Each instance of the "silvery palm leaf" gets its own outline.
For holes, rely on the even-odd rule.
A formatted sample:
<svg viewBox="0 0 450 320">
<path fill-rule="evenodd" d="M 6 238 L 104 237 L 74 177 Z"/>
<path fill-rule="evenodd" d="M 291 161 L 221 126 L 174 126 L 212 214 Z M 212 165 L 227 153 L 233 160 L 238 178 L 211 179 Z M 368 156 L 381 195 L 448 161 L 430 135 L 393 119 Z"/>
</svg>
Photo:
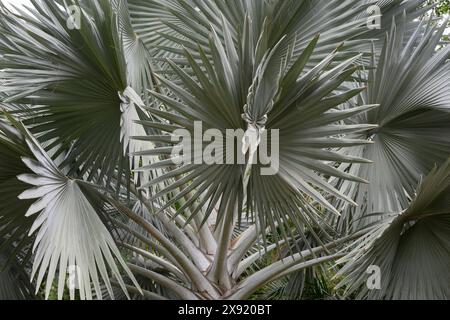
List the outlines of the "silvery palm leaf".
<svg viewBox="0 0 450 320">
<path fill-rule="evenodd" d="M 346 276 L 341 285 L 347 288 L 347 294 L 357 291 L 358 298 L 381 299 L 421 300 L 440 299 L 444 300 L 450 298 L 450 280 L 449 275 L 450 261 L 450 159 L 441 166 L 436 168 L 421 182 L 414 199 L 409 206 L 402 211 L 391 214 L 386 214 L 384 220 L 374 225 L 369 233 L 350 247 L 354 250 L 339 262 L 346 263 L 338 275 Z M 369 277 L 371 265 L 379 268 L 380 288 L 372 287 Z"/>
<path fill-rule="evenodd" d="M 32 257 L 33 263 L 31 278 L 36 280 L 36 287 L 38 291 L 45 279 L 45 297 L 48 298 L 55 281 L 58 288 L 58 298 L 62 299 L 67 284 L 72 300 L 75 295 L 75 289 L 79 290 L 81 299 L 92 299 L 94 290 L 97 297 L 101 297 L 101 283 L 105 284 L 109 293 L 113 298 L 113 293 L 110 278 L 114 278 L 123 290 L 127 293 L 122 276 L 122 271 L 132 280 L 135 286 L 139 287 L 133 276 L 127 267 L 106 224 L 106 215 L 104 204 L 91 186 L 82 181 L 67 177 L 56 165 L 36 140 L 25 127 L 11 119 L 25 144 L 29 153 L 21 157 L 26 169 L 16 177 L 27 186 L 18 196 L 20 200 L 15 203 L 27 205 L 29 209 L 25 212 L 16 212 L 16 219 L 27 218 L 33 224 L 23 223 L 20 230 L 33 239 Z"/>
<path fill-rule="evenodd" d="M 424 0 L 405 1 L 397 0 L 378 1 L 372 0 L 344 1 L 276 0 L 227 1 L 217 0 L 213 1 L 193 0 L 188 1 L 170 0 L 127 0 L 133 26 L 139 36 L 156 57 L 182 58 L 182 46 L 195 51 L 197 42 L 205 46 L 208 42 L 209 30 L 211 26 L 218 32 L 222 39 L 221 28 L 222 18 L 232 27 L 231 36 L 237 43 L 241 34 L 248 33 L 246 40 L 256 43 L 267 22 L 269 45 L 273 46 L 284 36 L 297 39 L 294 55 L 300 54 L 315 35 L 319 32 L 322 36 L 307 66 L 311 68 L 333 50 L 338 43 L 345 42 L 346 51 L 340 54 L 345 57 L 354 52 L 370 52 L 370 44 L 367 39 L 375 40 L 381 52 L 382 42 L 393 18 L 407 12 L 409 30 L 417 25 L 416 18 L 424 14 L 430 7 L 420 8 Z M 381 24 L 374 30 L 371 24 L 374 19 L 379 20 Z M 250 21 L 249 27 L 245 26 L 247 21 Z M 377 10 L 373 11 L 374 6 Z"/>
<path fill-rule="evenodd" d="M 406 19 L 405 32 L 410 37 L 416 30 L 420 22 L 420 20 L 433 6 L 423 0 L 412 0 L 407 1 L 399 0 L 380 0 L 375 3 L 371 0 L 367 0 L 367 3 L 373 4 L 364 12 L 358 18 L 365 17 L 368 19 L 368 30 L 363 35 L 359 36 L 366 39 L 371 39 L 374 47 L 374 51 L 377 60 L 382 51 L 386 35 L 390 30 L 393 20 L 397 20 L 404 15 Z M 360 45 L 357 50 L 368 51 L 367 42 Z M 377 17 L 378 13 L 382 15 Z"/>
<path fill-rule="evenodd" d="M 373 60 L 373 69 L 369 71 L 368 90 L 360 94 L 358 103 L 380 104 L 380 108 L 358 115 L 347 121 L 348 124 L 369 123 L 379 124 L 378 128 L 353 137 L 362 139 L 369 138 L 373 144 L 342 151 L 346 155 L 362 157 L 374 161 L 372 165 L 359 165 L 341 166 L 341 170 L 346 170 L 371 182 L 369 185 L 357 185 L 342 181 L 338 182 L 340 191 L 351 196 L 361 206 L 354 208 L 342 207 L 344 214 L 340 222 L 347 227 L 351 224 L 355 226 L 368 224 L 377 219 L 376 212 L 391 212 L 400 210 L 408 204 L 413 194 L 421 175 L 427 174 L 435 164 L 444 162 L 450 152 L 450 128 L 448 124 L 450 120 L 449 108 L 450 104 L 450 64 L 446 63 L 450 55 L 450 47 L 435 51 L 445 27 L 438 29 L 429 24 L 423 34 L 423 25 L 419 25 L 415 33 L 411 37 L 406 34 L 406 22 L 404 18 L 394 24 L 386 42 L 377 66 Z"/>
<path fill-rule="evenodd" d="M 136 137 L 141 140 L 157 142 L 159 147 L 137 155 L 160 155 L 168 159 L 141 169 L 148 170 L 164 167 L 168 172 L 143 187 L 178 177 L 177 181 L 152 197 L 156 199 L 179 189 L 183 190 L 165 204 L 163 209 L 173 205 L 192 192 L 194 196 L 177 210 L 180 214 L 191 205 L 197 206 L 193 214 L 206 207 L 206 217 L 218 206 L 218 221 L 233 219 L 233 211 L 240 219 L 244 201 L 250 213 L 256 212 L 263 231 L 267 226 L 273 229 L 291 219 L 300 229 L 311 224 L 318 225 L 321 218 L 317 208 L 307 199 L 313 199 L 319 205 L 335 213 L 339 214 L 318 190 L 351 202 L 345 195 L 340 193 L 324 180 L 323 176 L 330 175 L 360 182 L 366 181 L 330 166 L 326 161 L 351 162 L 367 162 L 361 158 L 343 156 L 327 149 L 365 144 L 365 140 L 340 139 L 342 135 L 367 130 L 375 127 L 367 124 L 351 125 L 340 125 L 339 121 L 376 107 L 372 105 L 361 106 L 346 110 L 336 109 L 339 105 L 361 92 L 364 87 L 336 94 L 331 94 L 358 69 L 357 62 L 360 56 L 356 56 L 339 64 L 330 70 L 326 70 L 337 54 L 337 50 L 308 72 L 301 76 L 320 38 L 315 38 L 297 59 L 281 60 L 282 52 L 291 57 L 295 45 L 281 46 L 282 42 L 266 51 L 265 32 L 261 36 L 260 45 L 253 49 L 254 59 L 261 62 L 254 70 L 241 67 L 238 52 L 231 38 L 228 24 L 224 22 L 222 32 L 227 35 L 225 46 L 215 31 L 211 30 L 209 49 L 213 58 L 212 63 L 204 54 L 199 62 L 186 50 L 185 55 L 195 76 L 191 76 L 173 62 L 168 61 L 177 77 L 177 84 L 163 77 L 158 78 L 171 94 L 152 93 L 163 104 L 149 108 L 149 112 L 163 120 L 157 123 L 147 122 L 143 125 L 162 130 L 162 135 Z M 194 137 L 194 123 L 198 121 L 202 122 L 203 130 L 212 129 L 219 130 L 223 137 L 227 136 L 227 129 L 244 131 L 257 128 L 262 131 L 279 130 L 279 173 L 269 176 L 260 175 L 261 162 L 249 167 L 248 163 L 231 165 L 227 164 L 232 156 L 221 149 L 215 156 L 223 157 L 223 164 L 198 164 L 194 158 L 192 163 L 174 167 L 173 160 L 175 129 L 185 129 Z M 245 86 L 248 78 L 253 79 L 250 87 Z M 290 52 L 284 52 L 283 47 L 291 47 Z M 207 149 L 206 143 L 200 147 L 203 151 Z"/>
<path fill-rule="evenodd" d="M 143 129 L 132 121 L 139 120 L 140 107 L 144 104 L 132 86 L 136 85 L 141 92 L 145 91 L 140 87 L 148 84 L 136 79 L 141 73 L 136 73 L 136 56 L 129 53 L 132 49 L 122 46 L 127 37 L 119 32 L 119 26 L 127 18 L 121 10 L 115 11 L 109 0 L 79 2 L 74 1 L 64 2 L 34 1 L 29 13 L 23 13 L 20 17 L 6 10 L 1 13 L 2 17 L 0 25 L 0 49 L 2 53 L 0 64 L 2 83 L 0 89 L 7 96 L 1 100 L 6 103 L 15 102 L 29 105 L 32 112 L 17 113 L 42 142 L 51 142 L 47 149 L 57 148 L 56 157 L 64 152 L 68 152 L 64 165 L 69 167 L 71 174 L 75 173 L 101 183 L 105 176 L 109 182 L 116 171 L 116 176 L 130 178 L 130 160 L 128 154 L 129 150 L 136 151 L 130 143 L 130 136 L 144 133 Z M 69 14 L 74 14 L 79 18 L 78 25 L 71 22 Z M 127 57 L 135 63 L 127 63 Z M 120 20 L 116 14 L 122 14 Z"/>
<path fill-rule="evenodd" d="M 345 46 L 349 48 L 367 42 L 356 37 L 368 31 L 366 24 L 367 18 L 360 15 L 372 4 L 366 1 L 315 0 L 246 0 L 230 1 L 214 0 L 210 1 L 198 0 L 181 1 L 177 0 L 128 0 L 132 23 L 137 33 L 148 47 L 154 51 L 156 56 L 162 57 L 183 58 L 183 46 L 193 51 L 197 49 L 196 44 L 204 45 L 208 57 L 210 52 L 207 46 L 211 27 L 219 34 L 220 39 L 224 39 L 221 26 L 224 19 L 230 26 L 231 38 L 238 44 L 242 39 L 242 35 L 247 34 L 243 44 L 252 42 L 256 45 L 263 30 L 266 29 L 269 47 L 273 47 L 283 36 L 287 36 L 289 40 L 297 39 L 293 53 L 295 57 L 301 53 L 315 36 L 320 33 L 321 37 L 307 67 L 311 67 L 318 63 L 340 43 L 346 41 Z M 348 56 L 351 52 L 345 51 L 340 54 Z"/>
<path fill-rule="evenodd" d="M 17 197 L 29 187 L 17 179 L 18 175 L 31 172 L 21 160 L 21 157 L 29 157 L 33 155 L 26 145 L 23 137 L 18 130 L 8 123 L 6 119 L 0 119 L 0 239 L 4 239 L 0 245 L 0 252 L 5 247 L 10 248 L 16 243 L 21 244 L 16 246 L 19 251 L 33 240 L 26 237 L 33 223 L 33 219 L 28 219 L 24 216 L 26 212 L 33 201 L 17 201 Z M 12 253 L 17 254 L 17 251 Z"/>
</svg>

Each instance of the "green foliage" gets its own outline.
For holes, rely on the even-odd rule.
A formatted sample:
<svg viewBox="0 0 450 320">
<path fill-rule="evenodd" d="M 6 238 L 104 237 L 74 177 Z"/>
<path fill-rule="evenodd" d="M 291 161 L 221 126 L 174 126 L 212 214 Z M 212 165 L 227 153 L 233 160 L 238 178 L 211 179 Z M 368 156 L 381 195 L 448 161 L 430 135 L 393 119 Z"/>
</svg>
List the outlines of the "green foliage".
<svg viewBox="0 0 450 320">
<path fill-rule="evenodd" d="M 435 10 L 434 8 L 435 13 L 437 16 L 441 16 L 445 14 L 449 14 L 450 12 L 450 1 L 448 0 L 429 0 L 428 3 L 430 5 L 435 5 Z"/>
</svg>

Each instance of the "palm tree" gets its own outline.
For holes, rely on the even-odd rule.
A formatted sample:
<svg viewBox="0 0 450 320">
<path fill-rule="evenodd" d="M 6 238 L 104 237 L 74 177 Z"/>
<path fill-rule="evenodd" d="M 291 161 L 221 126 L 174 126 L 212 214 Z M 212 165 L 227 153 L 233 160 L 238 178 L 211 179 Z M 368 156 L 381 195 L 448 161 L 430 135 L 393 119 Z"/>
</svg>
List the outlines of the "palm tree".
<svg viewBox="0 0 450 320">
<path fill-rule="evenodd" d="M 101 299 L 105 298 L 213 300 L 264 297 L 280 299 L 304 298 L 308 284 L 330 282 L 338 289 L 327 294 L 364 299 L 446 299 L 450 297 L 450 196 L 450 90 L 450 48 L 443 40 L 446 23 L 427 14 L 432 8 L 423 0 L 236 0 L 64 0 L 49 1 L 33 0 L 29 9 L 12 11 L 0 6 L 0 247 L 0 299 L 59 298 Z M 201 138 L 215 131 L 219 138 L 193 142 L 201 155 L 208 151 L 217 162 L 198 161 L 198 154 L 178 153 L 185 161 L 175 161 L 181 132 L 196 137 L 199 122 Z M 374 266 L 381 270 L 380 288 L 369 290 L 367 270 Z M 266 176 L 267 160 L 257 154 L 264 148 L 271 149 L 277 170 Z M 243 132 L 244 138 L 231 151 L 224 147 L 233 132 Z M 380 19 L 380 29 L 371 28 L 367 22 Z M 371 15 L 377 7 L 381 15 Z"/>
</svg>

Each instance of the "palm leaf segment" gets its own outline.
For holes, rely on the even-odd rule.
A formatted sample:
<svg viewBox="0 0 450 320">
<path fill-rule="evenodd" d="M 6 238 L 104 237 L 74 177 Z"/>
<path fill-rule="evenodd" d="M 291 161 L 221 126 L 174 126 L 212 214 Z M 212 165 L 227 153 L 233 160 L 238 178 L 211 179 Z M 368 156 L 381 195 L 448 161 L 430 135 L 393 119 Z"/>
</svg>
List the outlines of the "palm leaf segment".
<svg viewBox="0 0 450 320">
<path fill-rule="evenodd" d="M 423 180 L 418 189 L 415 198 L 406 210 L 387 216 L 384 221 L 375 225 L 370 233 L 355 243 L 352 252 L 341 261 L 347 263 L 339 273 L 346 276 L 340 286 L 348 286 L 347 294 L 358 291 L 358 298 L 383 299 L 439 299 L 446 300 L 450 295 L 449 277 L 450 259 L 450 159 L 441 166 L 436 168 Z M 366 282 L 369 276 L 366 271 L 372 266 L 380 267 L 381 275 L 381 290 L 369 290 Z"/>
<path fill-rule="evenodd" d="M 34 299 L 34 292 L 28 274 L 24 269 L 29 259 L 29 255 L 25 254 L 30 250 L 21 250 L 24 248 L 29 248 L 33 241 L 33 237 L 27 237 L 33 223 L 33 219 L 29 219 L 24 216 L 26 212 L 33 201 L 29 200 L 23 201 L 17 201 L 19 195 L 27 189 L 28 185 L 18 180 L 17 175 L 31 172 L 21 160 L 21 157 L 32 155 L 28 148 L 24 146 L 23 139 L 18 130 L 8 124 L 2 119 L 0 119 L 0 236 L 0 300 L 11 300 Z"/>
<path fill-rule="evenodd" d="M 28 201 L 17 201 L 17 198 L 28 186 L 22 182 L 17 180 L 18 175 L 31 172 L 20 159 L 25 156 L 30 157 L 32 154 L 24 144 L 23 138 L 17 129 L 8 124 L 2 119 L 0 119 L 0 226 L 0 237 L 1 241 L 0 248 L 10 248 L 16 243 L 21 243 L 20 247 L 26 246 L 32 239 L 23 236 L 28 234 L 33 222 L 25 217 L 25 213 L 32 202 Z"/>
</svg>

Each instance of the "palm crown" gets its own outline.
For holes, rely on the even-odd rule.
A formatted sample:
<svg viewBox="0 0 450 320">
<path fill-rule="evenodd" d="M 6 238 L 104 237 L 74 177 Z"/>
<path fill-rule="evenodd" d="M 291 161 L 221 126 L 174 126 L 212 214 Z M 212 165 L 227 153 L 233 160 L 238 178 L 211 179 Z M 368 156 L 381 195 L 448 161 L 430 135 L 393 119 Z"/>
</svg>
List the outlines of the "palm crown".
<svg viewBox="0 0 450 320">
<path fill-rule="evenodd" d="M 0 298 L 39 298 L 41 290 L 48 299 L 54 290 L 60 300 L 67 291 L 71 299 L 132 298 L 163 299 L 246 299 L 260 293 L 279 298 L 300 298 L 309 279 L 329 278 L 342 296 L 384 299 L 444 299 L 450 296 L 448 272 L 450 266 L 449 141 L 450 80 L 449 47 L 442 39 L 446 24 L 430 15 L 425 1 L 307 0 L 110 0 L 47 1 L 33 0 L 30 9 L 17 13 L 0 6 L 0 200 L 0 261 L 6 265 L 1 274 Z M 183 149 L 184 162 L 175 161 L 180 132 L 209 139 L 190 141 L 193 150 L 210 154 L 217 162 L 199 161 L 198 154 L 188 157 Z M 381 269 L 381 287 L 374 291 L 366 286 L 367 272 L 373 265 Z M 276 171 L 265 175 L 268 163 L 259 151 L 269 148 Z M 232 132 L 241 132 L 245 138 L 230 137 L 236 144 L 231 151 L 225 148 Z M 379 28 L 369 27 L 372 20 L 380 20 Z M 67 282 L 69 275 L 76 275 L 73 283 Z M 323 271 L 331 265 L 334 274 Z"/>
</svg>

